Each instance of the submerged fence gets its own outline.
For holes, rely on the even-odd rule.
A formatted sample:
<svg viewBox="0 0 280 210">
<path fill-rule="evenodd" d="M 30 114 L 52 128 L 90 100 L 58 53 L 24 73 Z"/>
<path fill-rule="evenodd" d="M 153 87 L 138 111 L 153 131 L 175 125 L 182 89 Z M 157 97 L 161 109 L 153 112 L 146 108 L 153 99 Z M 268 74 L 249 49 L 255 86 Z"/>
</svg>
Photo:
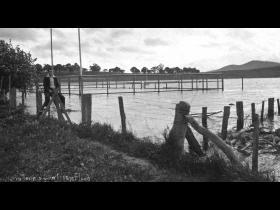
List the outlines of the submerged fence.
<svg viewBox="0 0 280 210">
<path fill-rule="evenodd" d="M 61 89 L 62 94 L 78 94 L 80 95 L 86 92 L 94 94 L 105 94 L 130 93 L 137 93 L 171 91 L 182 91 L 205 90 L 213 90 L 218 89 L 224 90 L 224 79 L 222 74 L 206 73 L 191 73 L 187 74 L 130 74 L 121 75 L 123 74 L 107 75 L 100 75 L 77 77 L 78 76 L 67 77 L 63 77 L 59 78 L 62 84 Z"/>
</svg>

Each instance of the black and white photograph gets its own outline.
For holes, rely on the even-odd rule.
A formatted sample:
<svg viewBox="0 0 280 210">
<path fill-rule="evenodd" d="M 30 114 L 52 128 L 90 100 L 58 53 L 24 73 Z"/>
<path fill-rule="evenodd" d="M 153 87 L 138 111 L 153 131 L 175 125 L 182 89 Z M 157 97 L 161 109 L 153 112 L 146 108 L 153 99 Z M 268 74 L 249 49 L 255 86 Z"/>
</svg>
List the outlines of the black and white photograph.
<svg viewBox="0 0 280 210">
<path fill-rule="evenodd" d="M 175 182 L 280 182 L 280 28 L 0 28 L 0 182 Z"/>
</svg>

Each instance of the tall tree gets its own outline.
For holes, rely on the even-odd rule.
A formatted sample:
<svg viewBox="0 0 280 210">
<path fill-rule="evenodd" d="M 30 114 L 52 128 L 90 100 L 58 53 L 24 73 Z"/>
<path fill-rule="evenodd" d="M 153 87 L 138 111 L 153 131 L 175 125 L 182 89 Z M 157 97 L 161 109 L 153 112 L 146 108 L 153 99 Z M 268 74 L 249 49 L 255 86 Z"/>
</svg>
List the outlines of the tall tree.
<svg viewBox="0 0 280 210">
<path fill-rule="evenodd" d="M 101 68 L 98 64 L 94 63 L 91 67 L 90 65 L 90 70 L 93 72 L 100 72 Z"/>
<path fill-rule="evenodd" d="M 143 67 L 141 70 L 142 73 L 147 73 L 149 69 L 147 67 Z"/>
<path fill-rule="evenodd" d="M 135 67 L 133 67 L 129 70 L 133 73 L 140 73 L 140 70 Z"/>
<path fill-rule="evenodd" d="M 9 76 L 11 76 L 11 86 L 20 89 L 25 88 L 33 85 L 37 77 L 37 72 L 34 63 L 37 60 L 32 58 L 31 54 L 24 51 L 18 46 L 14 47 L 11 42 L 8 43 L 3 40 L 0 40 L 0 81 L 2 81 L 1 87 L 0 100 L 6 98 L 6 94 L 8 93 L 9 89 Z"/>
</svg>

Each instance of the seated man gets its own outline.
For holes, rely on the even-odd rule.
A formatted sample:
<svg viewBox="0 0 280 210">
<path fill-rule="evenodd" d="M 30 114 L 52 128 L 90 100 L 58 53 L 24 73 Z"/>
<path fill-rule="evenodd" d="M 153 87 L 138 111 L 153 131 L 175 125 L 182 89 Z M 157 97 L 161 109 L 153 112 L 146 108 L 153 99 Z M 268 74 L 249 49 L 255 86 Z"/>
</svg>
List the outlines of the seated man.
<svg viewBox="0 0 280 210">
<path fill-rule="evenodd" d="M 44 87 L 45 101 L 42 107 L 43 110 L 45 106 L 46 108 L 49 103 L 50 99 L 50 98 L 54 93 L 55 89 L 58 92 L 60 85 L 58 82 L 58 80 L 54 75 L 52 70 L 48 71 L 46 77 L 44 77 L 43 85 Z M 60 93 L 58 93 L 58 95 L 64 107 L 65 107 L 65 97 Z"/>
</svg>

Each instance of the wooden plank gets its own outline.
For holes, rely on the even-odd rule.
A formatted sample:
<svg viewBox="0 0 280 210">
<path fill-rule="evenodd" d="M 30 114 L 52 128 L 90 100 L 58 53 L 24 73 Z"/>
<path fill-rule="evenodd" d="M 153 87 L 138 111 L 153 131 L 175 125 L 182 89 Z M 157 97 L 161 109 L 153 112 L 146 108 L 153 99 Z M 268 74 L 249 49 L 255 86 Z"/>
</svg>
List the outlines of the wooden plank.
<svg viewBox="0 0 280 210">
<path fill-rule="evenodd" d="M 261 115 L 261 122 L 263 122 L 264 118 L 264 111 L 265 101 L 262 101 Z"/>
<path fill-rule="evenodd" d="M 189 150 L 194 152 L 199 156 L 203 156 L 204 154 L 202 150 L 200 145 L 194 135 L 190 127 L 187 124 L 186 129 L 187 127 L 186 131 L 186 135 L 185 136 L 188 142 L 189 146 Z"/>
</svg>

